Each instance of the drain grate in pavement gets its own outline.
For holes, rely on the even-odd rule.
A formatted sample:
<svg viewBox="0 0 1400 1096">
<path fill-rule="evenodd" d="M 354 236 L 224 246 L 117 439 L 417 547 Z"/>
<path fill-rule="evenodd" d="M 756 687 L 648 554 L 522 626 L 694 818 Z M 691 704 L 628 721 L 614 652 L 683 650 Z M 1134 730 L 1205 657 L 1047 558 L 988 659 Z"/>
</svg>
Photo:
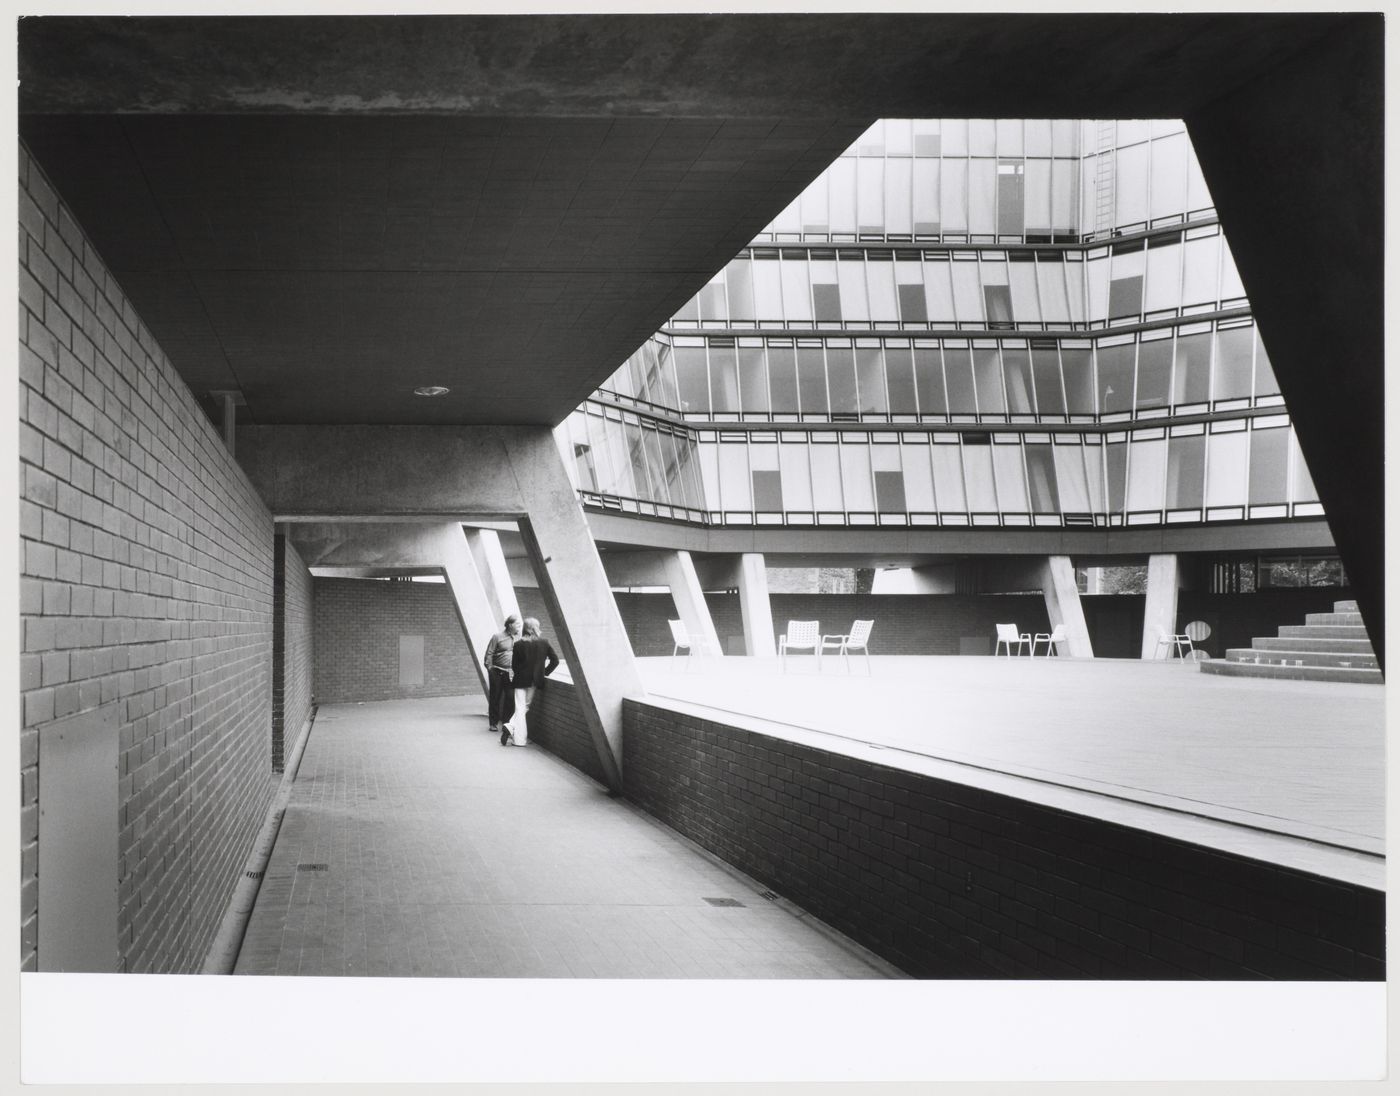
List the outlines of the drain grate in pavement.
<svg viewBox="0 0 1400 1096">
<path fill-rule="evenodd" d="M 724 897 L 705 897 L 703 900 L 713 906 L 720 907 L 738 907 L 743 908 L 744 904 L 736 899 Z"/>
<path fill-rule="evenodd" d="M 305 863 L 298 864 L 296 870 L 299 871 L 323 872 L 328 871 L 328 864 L 324 863 Z"/>
<path fill-rule="evenodd" d="M 775 901 L 780 897 L 777 893 L 771 890 L 765 890 L 759 895 L 764 899 L 770 901 Z"/>
<path fill-rule="evenodd" d="M 255 871 L 249 870 L 245 872 L 245 876 L 250 879 L 261 879 L 264 875 L 264 871 Z"/>
</svg>

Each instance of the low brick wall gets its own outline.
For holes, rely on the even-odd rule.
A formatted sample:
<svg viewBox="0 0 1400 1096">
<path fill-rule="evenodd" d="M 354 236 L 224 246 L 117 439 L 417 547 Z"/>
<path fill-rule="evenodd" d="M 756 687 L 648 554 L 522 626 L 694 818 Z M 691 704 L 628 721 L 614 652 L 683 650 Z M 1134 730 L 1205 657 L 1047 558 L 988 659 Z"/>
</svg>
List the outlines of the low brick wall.
<svg viewBox="0 0 1400 1096">
<path fill-rule="evenodd" d="M 1383 980 L 1384 894 L 954 783 L 846 757 L 635 701 L 624 702 L 624 795 L 654 817 L 917 978 Z M 600 779 L 572 686 L 553 685 L 531 714 L 531 740 Z"/>
<path fill-rule="evenodd" d="M 585 722 L 578 691 L 570 682 L 550 679 L 536 693 L 528 718 L 529 735 L 532 743 L 552 753 L 602 784 L 606 784 L 606 776 L 598 759 L 597 752 Z"/>
</svg>

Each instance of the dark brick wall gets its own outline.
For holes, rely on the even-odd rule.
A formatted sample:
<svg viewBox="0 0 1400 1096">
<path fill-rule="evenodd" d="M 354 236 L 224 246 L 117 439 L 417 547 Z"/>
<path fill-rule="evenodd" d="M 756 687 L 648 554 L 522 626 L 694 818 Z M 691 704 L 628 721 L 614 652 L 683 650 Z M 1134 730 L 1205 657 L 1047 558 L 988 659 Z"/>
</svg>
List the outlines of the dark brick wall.
<svg viewBox="0 0 1400 1096">
<path fill-rule="evenodd" d="M 762 736 L 631 700 L 624 705 L 624 780 L 626 797 L 663 822 L 914 976 L 928 978 L 1261 979 L 1384 979 L 1384 894 L 994 794 Z"/>
<path fill-rule="evenodd" d="M 19 150 L 19 413 L 22 654 L 21 659 L 21 967 L 36 970 L 38 859 L 38 738 L 43 726 L 71 714 L 117 704 L 119 728 L 118 903 L 118 971 L 187 972 L 199 969 L 265 814 L 272 790 L 270 756 L 273 577 L 273 527 L 271 516 L 47 179 L 22 145 Z"/>
<path fill-rule="evenodd" d="M 606 779 L 590 734 L 585 723 L 578 691 L 571 683 L 548 679 L 545 686 L 537 691 L 528 719 L 529 734 L 531 742 L 549 751 L 602 784 L 606 785 Z"/>
<path fill-rule="evenodd" d="M 313 643 L 313 579 L 293 546 L 280 533 L 275 540 L 272 763 L 274 772 L 281 772 L 313 704 L 312 685 L 314 666 Z"/>
</svg>

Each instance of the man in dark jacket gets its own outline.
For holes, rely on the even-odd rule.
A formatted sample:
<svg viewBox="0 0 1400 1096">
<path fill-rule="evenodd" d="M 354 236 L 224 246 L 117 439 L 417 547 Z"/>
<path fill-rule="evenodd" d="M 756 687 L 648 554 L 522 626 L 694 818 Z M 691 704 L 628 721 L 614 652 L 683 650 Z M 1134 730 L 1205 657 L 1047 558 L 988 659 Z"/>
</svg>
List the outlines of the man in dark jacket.
<svg viewBox="0 0 1400 1096">
<path fill-rule="evenodd" d="M 513 648 L 520 631 L 520 621 L 516 615 L 512 614 L 505 618 L 502 632 L 493 635 L 489 641 L 484 656 L 484 660 L 488 678 L 488 707 L 489 729 L 496 734 L 513 714 L 512 672 L 513 658 Z"/>
<path fill-rule="evenodd" d="M 559 660 L 550 643 L 540 635 L 539 622 L 534 618 L 527 618 L 524 623 L 524 636 L 514 642 L 512 654 L 514 701 L 514 713 L 501 727 L 501 744 L 527 745 L 528 731 L 526 717 L 536 689 L 543 684 L 545 678 L 557 667 Z"/>
</svg>

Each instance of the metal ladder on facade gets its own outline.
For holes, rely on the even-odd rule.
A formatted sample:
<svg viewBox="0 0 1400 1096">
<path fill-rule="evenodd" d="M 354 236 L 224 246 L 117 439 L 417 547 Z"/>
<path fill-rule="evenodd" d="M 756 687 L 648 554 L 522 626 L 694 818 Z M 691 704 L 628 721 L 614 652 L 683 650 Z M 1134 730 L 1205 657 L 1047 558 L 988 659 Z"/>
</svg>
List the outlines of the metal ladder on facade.
<svg viewBox="0 0 1400 1096">
<path fill-rule="evenodd" d="M 1115 208 L 1115 182 L 1116 176 L 1113 150 L 1115 142 L 1116 124 L 1113 120 L 1096 120 L 1095 213 L 1094 231 L 1096 236 L 1108 233 L 1113 227 Z"/>
</svg>

